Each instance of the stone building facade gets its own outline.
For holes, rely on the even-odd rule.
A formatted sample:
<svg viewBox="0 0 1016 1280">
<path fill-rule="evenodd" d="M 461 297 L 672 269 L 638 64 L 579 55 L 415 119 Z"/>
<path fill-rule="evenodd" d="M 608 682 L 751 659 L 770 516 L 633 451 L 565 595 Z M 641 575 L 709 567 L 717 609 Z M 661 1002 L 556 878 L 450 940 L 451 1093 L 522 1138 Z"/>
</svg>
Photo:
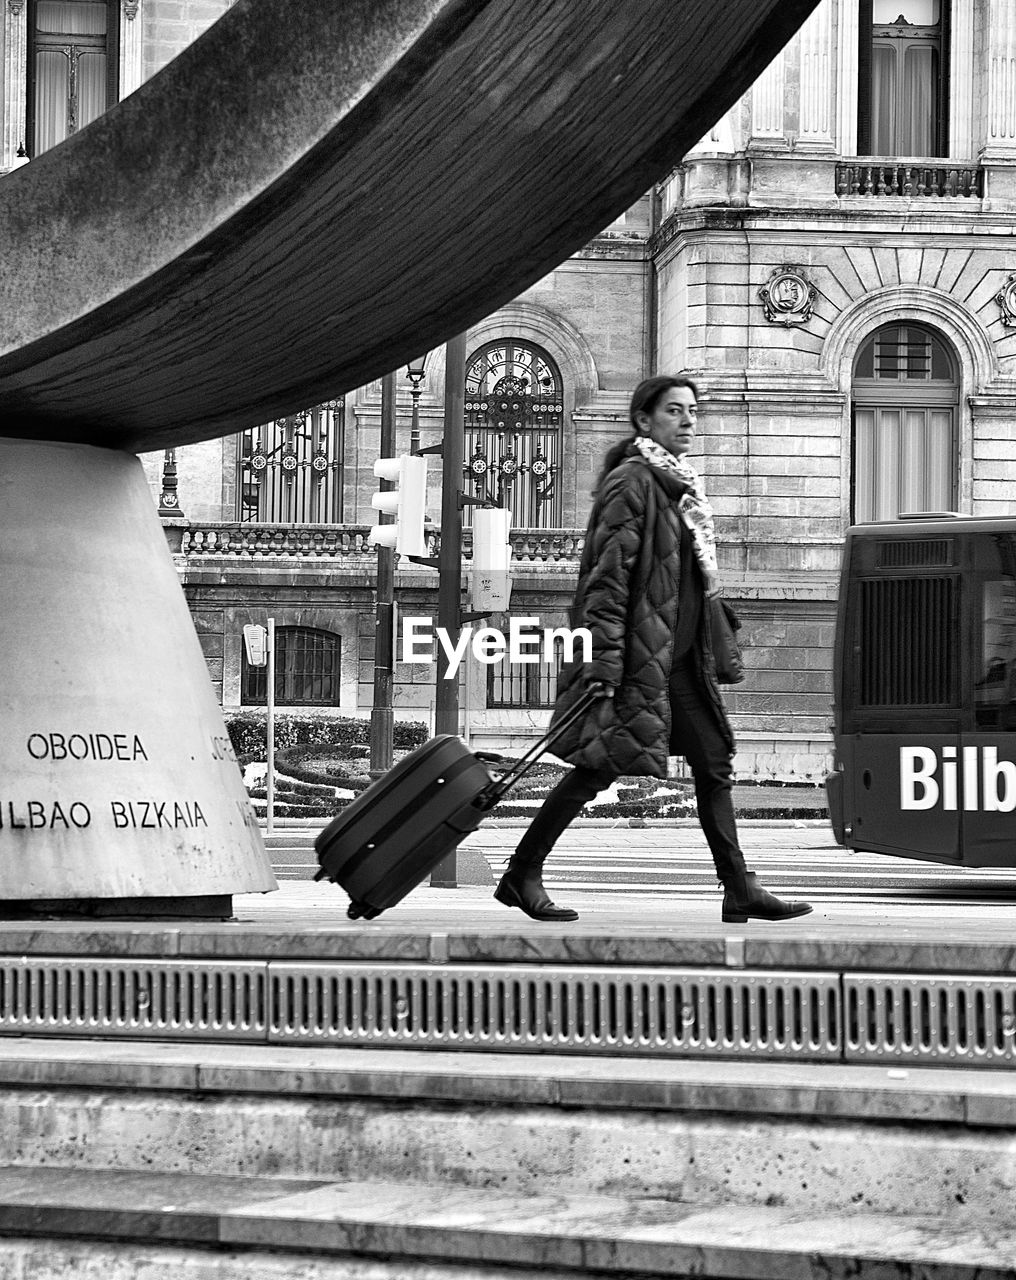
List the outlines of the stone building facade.
<svg viewBox="0 0 1016 1280">
<path fill-rule="evenodd" d="M 739 740 L 741 776 L 819 780 L 827 767 L 837 580 L 843 533 L 852 521 L 934 508 L 986 515 L 1013 511 L 1013 411 L 1016 388 L 1016 6 L 1009 0 L 824 0 L 751 89 L 657 187 L 576 255 L 467 334 L 465 491 L 505 502 L 513 509 L 515 572 L 511 614 L 561 624 L 570 598 L 593 479 L 605 448 L 626 432 L 629 391 L 649 371 L 684 369 L 697 378 L 703 393 L 698 460 L 717 514 L 726 589 L 742 616 L 749 677 L 726 695 Z M 279 704 L 313 714 L 368 714 L 372 702 L 375 552 L 365 544 L 381 425 L 380 382 L 231 437 L 144 459 L 212 674 L 227 709 L 264 702 L 264 677 L 246 667 L 241 627 L 273 616 L 284 644 Z M 228 7 L 228 0 L 4 0 L 4 166 L 10 168 L 23 141 L 32 155 L 59 113 L 58 57 L 96 56 L 101 24 L 107 99 L 123 96 L 154 73 Z M 509 669 L 469 663 L 462 689 L 463 730 L 484 744 L 518 744 L 545 723 L 553 690 L 553 663 Z M 397 374 L 397 450 L 436 443 L 443 433 L 444 352 L 428 352 L 422 380 Z M 432 719 L 435 666 L 415 661 L 396 667 L 396 715 Z M 434 571 L 399 562 L 395 591 L 402 616 L 437 614 Z M 66 39 L 55 29 L 71 20 L 91 41 Z"/>
<path fill-rule="evenodd" d="M 707 395 L 702 430 L 702 456 L 721 530 L 728 591 L 741 600 L 751 649 L 752 677 L 727 696 L 744 742 L 768 731 L 785 766 L 812 760 L 828 723 L 831 651 L 842 535 L 852 521 L 891 518 L 908 511 L 947 510 L 982 516 L 1013 513 L 1016 318 L 1013 314 L 1016 133 L 1016 8 L 1003 0 L 823 0 L 806 24 L 744 97 L 659 187 L 659 221 L 651 240 L 659 321 L 655 356 L 658 367 L 700 370 Z"/>
</svg>

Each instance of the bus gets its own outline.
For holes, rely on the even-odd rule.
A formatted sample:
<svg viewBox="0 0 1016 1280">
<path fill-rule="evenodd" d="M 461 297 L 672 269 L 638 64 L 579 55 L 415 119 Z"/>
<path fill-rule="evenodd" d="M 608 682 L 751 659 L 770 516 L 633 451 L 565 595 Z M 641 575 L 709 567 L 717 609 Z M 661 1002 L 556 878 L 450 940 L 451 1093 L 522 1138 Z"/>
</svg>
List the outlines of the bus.
<svg viewBox="0 0 1016 1280">
<path fill-rule="evenodd" d="M 967 517 L 940 513 L 856 526 L 848 530 L 843 557 L 834 657 L 834 759 L 827 782 L 830 816 L 837 841 L 847 848 L 968 867 L 1016 867 L 1016 519 Z"/>
</svg>

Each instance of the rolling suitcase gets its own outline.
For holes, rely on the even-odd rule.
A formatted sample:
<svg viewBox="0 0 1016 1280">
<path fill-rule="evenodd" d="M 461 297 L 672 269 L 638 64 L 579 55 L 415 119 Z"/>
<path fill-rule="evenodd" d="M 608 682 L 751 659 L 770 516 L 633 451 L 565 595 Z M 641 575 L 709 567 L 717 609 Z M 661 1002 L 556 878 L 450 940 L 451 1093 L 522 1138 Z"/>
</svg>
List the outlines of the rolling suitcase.
<svg viewBox="0 0 1016 1280">
<path fill-rule="evenodd" d="M 351 897 L 346 914 L 352 919 L 372 919 L 405 897 L 471 832 L 565 730 L 603 692 L 593 687 L 556 726 L 498 778 L 487 766 L 500 761 L 498 756 L 473 753 L 456 735 L 439 735 L 411 753 L 357 797 L 319 834 L 314 844 L 320 867 L 314 878 L 338 883 Z"/>
</svg>

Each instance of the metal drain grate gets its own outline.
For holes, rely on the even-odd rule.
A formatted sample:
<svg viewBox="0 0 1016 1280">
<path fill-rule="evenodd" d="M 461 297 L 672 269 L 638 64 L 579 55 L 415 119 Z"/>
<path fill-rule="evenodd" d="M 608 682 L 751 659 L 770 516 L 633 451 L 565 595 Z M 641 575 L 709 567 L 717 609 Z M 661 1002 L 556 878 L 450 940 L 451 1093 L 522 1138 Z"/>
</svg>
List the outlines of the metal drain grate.
<svg viewBox="0 0 1016 1280">
<path fill-rule="evenodd" d="M 266 1031 L 266 965 L 257 963 L 199 964 L 194 962 L 89 960 L 53 958 L 20 958 L 0 961 L 0 1031 L 33 1034 L 152 1037 L 156 1038 L 265 1040 Z"/>
<path fill-rule="evenodd" d="M 895 1059 L 937 1063 L 1004 1065 L 1016 1062 L 1016 979 L 928 975 L 848 975 L 844 976 L 845 1054 L 847 1061 Z"/>
<path fill-rule="evenodd" d="M 761 1056 L 840 1060 L 841 1055 L 839 975 L 831 973 L 785 973 L 708 970 L 567 969 L 550 966 L 479 968 L 467 966 L 271 965 L 274 1016 L 269 1037 L 274 1041 L 589 1053 L 659 1053 L 676 1055 Z"/>
<path fill-rule="evenodd" d="M 900 1062 L 1006 1067 L 1016 1063 L 1016 978 L 723 969 L 433 965 L 424 964 L 158 961 L 70 957 L 0 957 L 0 1034 L 405 1047 L 589 1054 L 742 1057 L 860 1062 Z"/>
</svg>

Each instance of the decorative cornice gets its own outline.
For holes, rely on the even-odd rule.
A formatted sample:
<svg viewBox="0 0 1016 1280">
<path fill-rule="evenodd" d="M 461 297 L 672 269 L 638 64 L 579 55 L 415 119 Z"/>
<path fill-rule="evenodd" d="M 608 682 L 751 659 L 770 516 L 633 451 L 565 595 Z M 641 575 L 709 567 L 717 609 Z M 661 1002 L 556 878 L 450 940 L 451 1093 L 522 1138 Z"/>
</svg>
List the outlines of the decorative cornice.
<svg viewBox="0 0 1016 1280">
<path fill-rule="evenodd" d="M 15 16 L 19 16 L 24 8 L 25 0 L 8 0 L 8 9 L 11 14 Z"/>
</svg>

